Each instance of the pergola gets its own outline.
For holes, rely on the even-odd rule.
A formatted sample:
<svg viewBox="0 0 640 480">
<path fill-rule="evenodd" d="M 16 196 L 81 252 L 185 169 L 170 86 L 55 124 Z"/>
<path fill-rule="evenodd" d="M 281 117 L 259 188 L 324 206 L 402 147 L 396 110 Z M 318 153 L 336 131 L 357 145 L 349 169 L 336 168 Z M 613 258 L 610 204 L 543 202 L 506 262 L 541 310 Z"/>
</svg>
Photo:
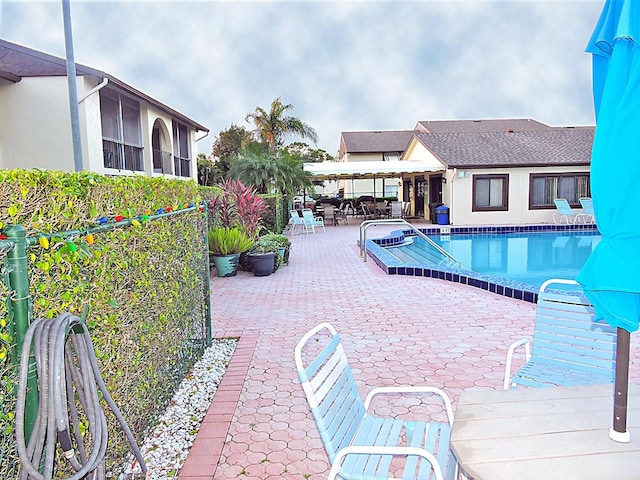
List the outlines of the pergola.
<svg viewBox="0 0 640 480">
<path fill-rule="evenodd" d="M 418 161 L 369 161 L 335 162 L 309 163 L 304 163 L 304 170 L 310 172 L 313 176 L 313 180 L 368 179 L 398 178 L 405 174 L 410 174 L 439 171 L 443 170 L 443 166 L 435 166 L 426 162 Z"/>
<path fill-rule="evenodd" d="M 443 166 L 418 160 L 407 160 L 403 161 L 362 161 L 340 162 L 305 163 L 304 170 L 311 173 L 314 181 L 337 180 L 361 180 L 373 179 L 373 188 L 374 206 L 376 199 L 376 193 L 375 191 L 376 179 L 398 178 L 406 174 L 416 174 L 443 171 Z"/>
</svg>

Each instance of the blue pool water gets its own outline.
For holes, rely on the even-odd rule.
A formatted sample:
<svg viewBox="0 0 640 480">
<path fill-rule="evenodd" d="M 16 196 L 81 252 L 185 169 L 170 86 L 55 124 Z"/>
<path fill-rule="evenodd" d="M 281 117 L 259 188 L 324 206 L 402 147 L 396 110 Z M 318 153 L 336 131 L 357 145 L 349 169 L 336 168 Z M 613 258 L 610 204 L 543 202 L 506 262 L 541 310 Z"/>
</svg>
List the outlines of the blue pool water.
<svg viewBox="0 0 640 480">
<path fill-rule="evenodd" d="M 548 278 L 563 278 L 574 279 L 601 238 L 597 230 L 583 231 L 544 232 L 481 234 L 431 235 L 428 236 L 458 260 L 464 269 L 482 273 L 494 278 L 501 278 L 529 285 L 536 289 Z M 412 243 L 398 247 L 389 248 L 388 251 L 408 264 L 416 264 L 427 265 L 434 262 L 434 249 L 423 239 L 415 237 Z"/>
</svg>

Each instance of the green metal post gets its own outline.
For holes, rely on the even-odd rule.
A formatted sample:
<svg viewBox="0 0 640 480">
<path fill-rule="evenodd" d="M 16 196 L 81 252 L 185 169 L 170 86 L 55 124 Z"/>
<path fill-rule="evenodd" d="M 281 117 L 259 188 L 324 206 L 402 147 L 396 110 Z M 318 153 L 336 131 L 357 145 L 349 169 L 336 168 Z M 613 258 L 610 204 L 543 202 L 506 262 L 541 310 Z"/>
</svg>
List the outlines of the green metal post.
<svg viewBox="0 0 640 480">
<path fill-rule="evenodd" d="M 12 292 L 9 302 L 10 306 L 9 331 L 15 346 L 12 350 L 12 364 L 17 368 L 21 357 L 25 335 L 29 327 L 31 319 L 29 290 L 28 267 L 26 248 L 27 244 L 25 230 L 21 225 L 11 225 L 4 230 L 8 240 L 14 242 L 14 248 L 7 253 L 7 264 Z M 35 423 L 38 407 L 38 394 L 35 359 L 32 354 L 29 360 L 27 386 L 27 396 L 25 404 L 25 437 L 28 442 Z"/>
<path fill-rule="evenodd" d="M 208 207 L 207 203 L 205 201 L 202 205 L 202 209 L 204 213 L 204 240 L 207 253 L 205 257 L 205 269 L 204 274 L 206 278 L 205 285 L 205 296 L 204 300 L 205 304 L 205 320 L 206 332 L 207 346 L 212 346 L 212 327 L 211 310 L 210 306 L 211 298 L 210 269 L 208 249 L 208 230 L 209 226 Z"/>
</svg>

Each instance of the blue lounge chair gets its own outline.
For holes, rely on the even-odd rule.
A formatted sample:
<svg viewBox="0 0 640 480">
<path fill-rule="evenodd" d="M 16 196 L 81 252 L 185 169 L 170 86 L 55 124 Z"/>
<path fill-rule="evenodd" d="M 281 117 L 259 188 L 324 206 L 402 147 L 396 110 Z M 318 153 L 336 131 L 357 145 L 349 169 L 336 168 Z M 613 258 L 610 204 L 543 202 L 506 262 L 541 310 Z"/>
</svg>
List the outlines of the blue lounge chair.
<svg viewBox="0 0 640 480">
<path fill-rule="evenodd" d="M 295 347 L 295 359 L 297 371 L 331 465 L 328 479 L 340 478 L 349 479 L 388 479 L 393 460 L 401 457 L 404 461 L 402 478 L 439 480 L 456 478 L 458 471 L 457 460 L 449 448 L 449 439 L 453 418 L 451 402 L 443 391 L 434 387 L 383 387 L 372 390 L 363 403 L 344 352 L 340 337 L 329 323 L 321 323 L 305 334 Z M 376 417 L 367 411 L 374 395 L 385 394 L 425 394 L 441 396 L 449 422 L 443 423 Z"/>
<path fill-rule="evenodd" d="M 559 224 L 565 222 L 568 224 L 575 224 L 577 219 L 577 214 L 571 207 L 566 199 L 562 198 L 556 198 L 554 201 L 557 211 L 553 215 L 554 223 Z"/>
<path fill-rule="evenodd" d="M 594 309 L 580 290 L 578 283 L 572 280 L 552 279 L 542 283 L 538 296 L 536 320 L 534 330 L 532 351 L 528 339 L 523 339 L 511 344 L 508 351 L 503 385 L 504 389 L 521 385 L 534 387 L 584 385 L 613 383 L 615 372 L 616 330 L 605 323 L 595 322 Z M 515 349 L 523 346 L 525 350 L 525 364 L 515 375 L 511 375 L 512 363 Z M 557 290 L 558 283 L 571 286 L 572 290 Z M 548 289 L 550 285 L 556 285 L 556 290 Z"/>
<path fill-rule="evenodd" d="M 290 220 L 292 224 L 291 232 L 292 236 L 296 234 L 296 228 L 298 226 L 303 229 L 305 233 L 308 233 L 304 220 L 299 214 L 297 210 L 290 210 Z"/>
<path fill-rule="evenodd" d="M 323 231 L 326 231 L 323 217 L 319 216 L 314 216 L 314 215 L 311 209 L 302 209 L 302 212 L 306 231 L 310 230 L 315 234 L 315 227 L 322 227 Z"/>
<path fill-rule="evenodd" d="M 595 221 L 593 202 L 590 197 L 580 197 L 579 200 L 582 207 L 583 211 L 576 216 L 585 223 L 593 224 Z"/>
</svg>

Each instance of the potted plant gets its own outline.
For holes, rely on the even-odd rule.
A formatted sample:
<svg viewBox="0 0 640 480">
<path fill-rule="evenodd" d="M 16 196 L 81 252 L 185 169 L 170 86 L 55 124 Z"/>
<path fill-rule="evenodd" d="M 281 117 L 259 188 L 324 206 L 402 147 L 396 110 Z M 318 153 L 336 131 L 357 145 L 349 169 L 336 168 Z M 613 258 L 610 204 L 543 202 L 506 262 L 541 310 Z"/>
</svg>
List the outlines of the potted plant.
<svg viewBox="0 0 640 480">
<path fill-rule="evenodd" d="M 247 253 L 250 267 L 255 276 L 267 276 L 274 272 L 279 264 L 279 258 L 277 254 L 279 246 L 276 242 L 269 240 L 264 240 L 261 238 L 253 245 Z"/>
<path fill-rule="evenodd" d="M 253 240 L 239 228 L 220 227 L 208 230 L 208 238 L 209 252 L 215 266 L 218 277 L 228 277 L 237 275 L 240 254 L 248 250 L 253 244 Z"/>
<path fill-rule="evenodd" d="M 274 241 L 278 246 L 278 255 L 280 256 L 280 260 L 281 264 L 288 265 L 291 245 L 289 238 L 284 235 L 280 234 L 273 233 L 269 233 L 264 235 L 260 237 L 260 240 Z"/>
</svg>

